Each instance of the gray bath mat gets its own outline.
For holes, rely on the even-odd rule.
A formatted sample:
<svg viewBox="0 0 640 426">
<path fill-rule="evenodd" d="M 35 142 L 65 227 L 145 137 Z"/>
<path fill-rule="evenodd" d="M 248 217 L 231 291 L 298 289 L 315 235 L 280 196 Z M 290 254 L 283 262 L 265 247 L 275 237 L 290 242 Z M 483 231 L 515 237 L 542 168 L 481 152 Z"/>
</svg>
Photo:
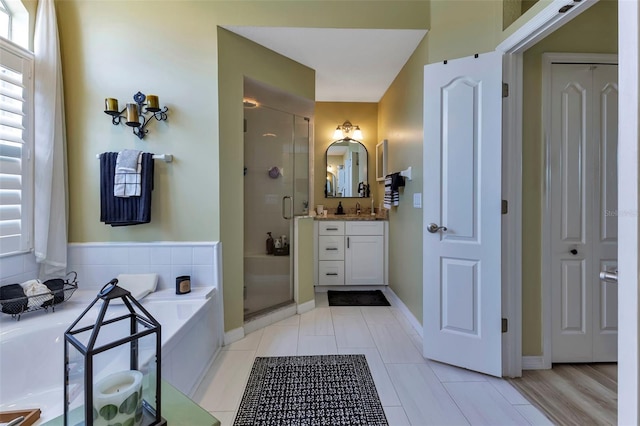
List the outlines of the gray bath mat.
<svg viewBox="0 0 640 426">
<path fill-rule="evenodd" d="M 328 298 L 329 306 L 389 306 L 391 305 L 380 290 L 364 291 L 336 291 L 328 290 Z"/>
</svg>

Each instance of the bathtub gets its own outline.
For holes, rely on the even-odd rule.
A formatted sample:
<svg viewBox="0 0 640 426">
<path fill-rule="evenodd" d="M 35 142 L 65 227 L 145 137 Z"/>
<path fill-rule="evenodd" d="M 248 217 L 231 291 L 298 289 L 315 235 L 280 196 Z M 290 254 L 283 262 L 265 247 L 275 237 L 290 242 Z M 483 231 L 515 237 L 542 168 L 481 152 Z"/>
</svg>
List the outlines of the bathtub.
<svg viewBox="0 0 640 426">
<path fill-rule="evenodd" d="M 0 317 L 0 411 L 16 410 L 26 408 L 41 408 L 41 423 L 54 418 L 63 413 L 63 374 L 64 332 L 94 298 L 95 292 L 78 290 L 69 301 L 57 306 L 55 312 L 36 311 L 23 315 L 20 321 L 14 321 L 8 314 Z M 222 322 L 220 296 L 214 287 L 193 288 L 190 294 L 177 296 L 172 290 L 162 290 L 146 297 L 140 303 L 161 323 L 162 365 L 162 377 L 188 396 L 192 396 L 222 344 Z M 124 306 L 110 306 L 109 311 L 116 313 L 124 310 Z"/>
</svg>

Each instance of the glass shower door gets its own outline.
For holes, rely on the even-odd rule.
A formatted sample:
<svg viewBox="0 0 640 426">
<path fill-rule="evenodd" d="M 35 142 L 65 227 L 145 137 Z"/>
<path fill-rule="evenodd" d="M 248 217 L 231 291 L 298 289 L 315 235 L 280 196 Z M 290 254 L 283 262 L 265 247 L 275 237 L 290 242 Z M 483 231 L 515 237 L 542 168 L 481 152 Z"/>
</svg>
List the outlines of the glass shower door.
<svg viewBox="0 0 640 426">
<path fill-rule="evenodd" d="M 244 306 L 245 320 L 261 313 L 293 302 L 292 272 L 293 268 L 293 216 L 304 212 L 308 201 L 309 182 L 308 173 L 308 157 L 309 125 L 303 117 L 261 106 L 245 110 L 245 127 L 244 150 L 245 165 L 244 188 L 244 283 L 245 289 Z M 267 244 L 270 235 L 273 241 Z M 298 172 L 303 174 L 298 178 Z"/>
</svg>

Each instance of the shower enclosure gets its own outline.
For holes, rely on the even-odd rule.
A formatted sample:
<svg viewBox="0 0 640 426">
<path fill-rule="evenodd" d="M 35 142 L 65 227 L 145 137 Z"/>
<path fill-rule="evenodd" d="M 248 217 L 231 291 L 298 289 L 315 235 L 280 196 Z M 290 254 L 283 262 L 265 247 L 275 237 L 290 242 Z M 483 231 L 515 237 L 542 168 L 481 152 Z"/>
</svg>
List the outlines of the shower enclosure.
<svg viewBox="0 0 640 426">
<path fill-rule="evenodd" d="M 245 78 L 244 187 L 244 307 L 245 321 L 274 309 L 293 303 L 293 290 L 294 216 L 307 214 L 309 198 L 309 143 L 310 119 L 294 112 L 282 110 L 286 105 L 269 106 L 268 92 L 261 91 L 260 99 L 247 100 L 247 93 L 255 93 L 246 86 L 256 83 Z M 273 237 L 273 250 L 267 250 L 268 232 Z"/>
</svg>

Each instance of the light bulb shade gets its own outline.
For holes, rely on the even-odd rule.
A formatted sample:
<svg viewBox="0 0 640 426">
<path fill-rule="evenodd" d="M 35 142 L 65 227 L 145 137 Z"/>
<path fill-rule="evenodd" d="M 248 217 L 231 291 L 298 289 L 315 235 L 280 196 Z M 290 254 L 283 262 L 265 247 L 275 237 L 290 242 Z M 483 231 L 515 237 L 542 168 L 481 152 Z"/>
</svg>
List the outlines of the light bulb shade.
<svg viewBox="0 0 640 426">
<path fill-rule="evenodd" d="M 356 126 L 356 127 L 353 133 L 353 138 L 359 141 L 363 139 L 363 136 L 361 131 L 359 127 L 360 126 Z"/>
<path fill-rule="evenodd" d="M 334 132 L 333 137 L 333 139 L 338 140 L 338 139 L 342 139 L 344 136 L 342 131 L 339 125 Z"/>
</svg>

